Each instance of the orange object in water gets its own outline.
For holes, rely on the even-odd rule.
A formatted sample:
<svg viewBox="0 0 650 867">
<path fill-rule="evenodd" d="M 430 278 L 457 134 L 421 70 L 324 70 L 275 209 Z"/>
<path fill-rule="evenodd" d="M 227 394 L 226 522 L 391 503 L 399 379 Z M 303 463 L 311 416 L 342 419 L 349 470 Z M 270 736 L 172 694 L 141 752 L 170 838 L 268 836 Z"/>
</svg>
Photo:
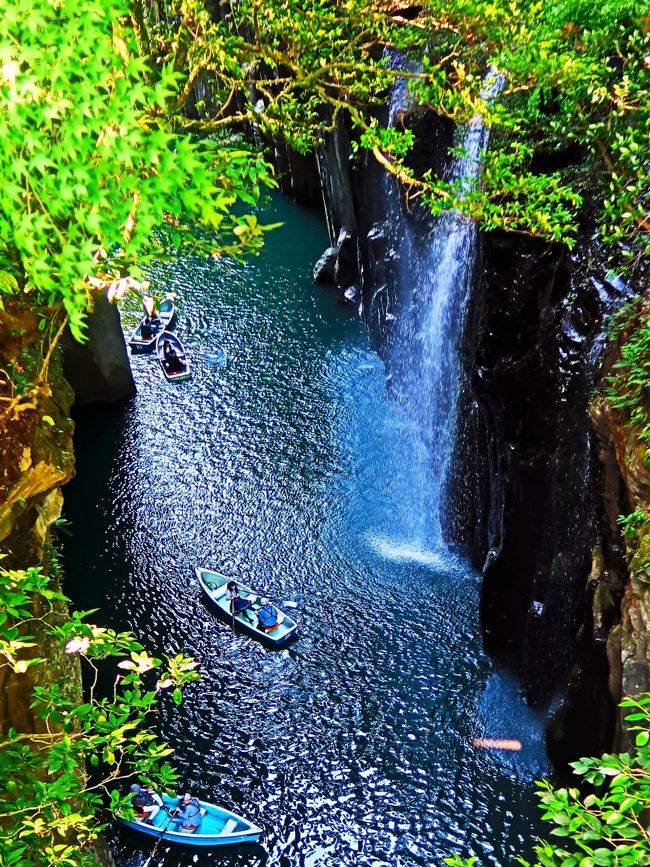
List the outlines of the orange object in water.
<svg viewBox="0 0 650 867">
<path fill-rule="evenodd" d="M 480 738 L 472 740 L 472 745 L 475 747 L 493 749 L 499 749 L 515 751 L 521 750 L 522 746 L 521 741 L 514 739 L 496 739 Z"/>
</svg>

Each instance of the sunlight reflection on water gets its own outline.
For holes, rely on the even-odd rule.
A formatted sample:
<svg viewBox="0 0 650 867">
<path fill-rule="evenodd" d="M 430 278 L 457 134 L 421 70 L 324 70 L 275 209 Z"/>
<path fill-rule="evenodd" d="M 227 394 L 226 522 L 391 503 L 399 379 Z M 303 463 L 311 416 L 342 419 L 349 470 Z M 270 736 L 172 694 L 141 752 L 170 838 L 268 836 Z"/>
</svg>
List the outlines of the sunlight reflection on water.
<svg viewBox="0 0 650 867">
<path fill-rule="evenodd" d="M 364 867 L 431 865 L 453 850 L 480 855 L 488 864 L 508 864 L 537 830 L 532 780 L 546 771 L 540 721 L 526 710 L 518 693 L 483 654 L 478 619 L 478 576 L 454 555 L 430 549 L 411 522 L 413 488 L 403 461 L 404 426 L 386 391 L 384 369 L 354 314 L 311 280 L 311 265 L 328 241 L 317 217 L 280 201 L 275 205 L 287 227 L 271 241 L 265 256 L 247 268 L 190 259 L 159 267 L 152 276 L 157 287 L 176 290 L 179 310 L 177 329 L 192 358 L 193 378 L 185 383 L 165 383 L 152 357 L 132 358 L 139 394 L 126 406 L 82 417 L 78 425 L 78 475 L 66 495 L 66 511 L 75 537 L 65 553 L 71 593 L 79 607 L 101 606 L 103 620 L 115 628 L 132 628 L 154 652 L 191 652 L 202 662 L 202 681 L 190 687 L 180 709 L 164 702 L 156 727 L 175 747 L 182 786 L 241 812 L 266 829 L 262 848 L 206 853 L 161 846 L 159 863 L 169 867 L 198 864 Z M 272 596 L 297 601 L 303 636 L 283 653 L 274 653 L 223 625 L 199 593 L 192 568 L 208 564 Z M 153 847 L 131 833 L 114 831 L 118 867 L 140 867 Z M 480 735 L 522 737 L 522 753 L 503 756 L 472 748 L 471 739 Z M 227 364 L 214 361 L 223 350 Z"/>
</svg>

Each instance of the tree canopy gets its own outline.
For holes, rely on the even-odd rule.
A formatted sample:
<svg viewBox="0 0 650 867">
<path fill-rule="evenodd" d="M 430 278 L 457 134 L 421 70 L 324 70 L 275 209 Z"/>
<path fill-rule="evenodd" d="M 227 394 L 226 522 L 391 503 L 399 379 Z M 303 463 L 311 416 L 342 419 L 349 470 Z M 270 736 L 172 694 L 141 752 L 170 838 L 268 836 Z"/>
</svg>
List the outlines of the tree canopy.
<svg viewBox="0 0 650 867">
<path fill-rule="evenodd" d="M 102 0 L 89 5 L 76 0 L 5 0 L 0 25 L 0 174 L 3 190 L 0 235 L 0 291 L 35 297 L 45 308 L 62 303 L 77 337 L 92 293 L 86 277 L 105 279 L 137 273 L 150 257 L 186 247 L 208 253 L 258 249 L 264 232 L 252 214 L 243 217 L 239 204 L 253 205 L 274 177 L 263 153 L 241 135 L 254 127 L 264 136 L 282 137 L 302 153 L 316 146 L 341 115 L 349 118 L 359 145 L 367 148 L 435 213 L 456 206 L 490 228 L 499 227 L 574 243 L 582 200 L 587 192 L 596 198 L 604 239 L 622 243 L 630 257 L 650 251 L 647 190 L 650 107 L 650 5 L 648 0 L 551 0 L 428 0 L 416 8 L 382 0 L 243 0 L 227 5 L 199 0 Z M 480 113 L 495 131 L 480 182 L 470 191 L 431 173 L 418 177 L 407 164 L 412 135 L 407 129 L 383 129 L 376 119 L 396 78 L 407 76 L 413 100 L 461 124 Z M 481 83 L 490 66 L 507 76 L 503 91 L 488 102 Z M 409 60 L 400 67 L 395 53 Z"/>
</svg>

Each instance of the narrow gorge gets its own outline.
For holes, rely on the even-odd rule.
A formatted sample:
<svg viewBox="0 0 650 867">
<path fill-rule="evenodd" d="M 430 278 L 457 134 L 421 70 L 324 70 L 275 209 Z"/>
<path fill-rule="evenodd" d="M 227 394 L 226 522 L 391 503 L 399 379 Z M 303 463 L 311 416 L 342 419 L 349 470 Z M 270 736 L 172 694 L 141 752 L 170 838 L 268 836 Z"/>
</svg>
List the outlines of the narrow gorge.
<svg viewBox="0 0 650 867">
<path fill-rule="evenodd" d="M 91 16 L 78 0 L 32 0 L 28 16 L 13 6 L 0 18 L 3 211 L 0 252 L 0 867 L 212 867 L 291 867 L 465 867 L 537 861 L 547 867 L 631 867 L 648 859 L 646 771 L 650 760 L 650 337 L 647 129 L 650 122 L 650 7 L 647 0 L 513 2 L 330 0 L 96 0 Z M 199 833 L 171 841 L 166 829 L 132 821 L 135 782 L 171 796 L 187 791 L 255 828 L 252 846 L 232 849 L 223 831 L 214 857 Z M 237 630 L 235 602 L 253 588 L 262 607 L 290 609 L 299 628 L 286 647 L 268 646 L 262 625 Z M 236 586 L 221 623 L 197 580 L 201 566 Z M 161 302 L 171 330 L 152 352 L 128 352 L 125 334 L 155 337 Z M 169 381 L 171 342 L 181 352 L 180 377 Z"/>
</svg>

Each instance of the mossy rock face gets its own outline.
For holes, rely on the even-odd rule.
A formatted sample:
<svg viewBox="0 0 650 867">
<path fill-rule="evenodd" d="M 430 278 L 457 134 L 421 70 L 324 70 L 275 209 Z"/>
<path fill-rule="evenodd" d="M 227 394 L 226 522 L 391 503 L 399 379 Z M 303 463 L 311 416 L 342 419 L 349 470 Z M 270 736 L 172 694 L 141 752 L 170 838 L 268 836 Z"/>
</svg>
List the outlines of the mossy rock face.
<svg viewBox="0 0 650 867">
<path fill-rule="evenodd" d="M 607 621 L 615 610 L 616 604 L 611 590 L 607 584 L 603 582 L 598 584 L 595 591 L 593 602 L 594 617 L 596 624 L 600 625 Z"/>
<path fill-rule="evenodd" d="M 38 320 L 30 309 L 12 302 L 0 317 L 0 324 L 11 323 L 0 339 L 0 365 L 7 373 L 0 385 L 0 396 L 9 399 L 3 401 L 0 431 L 0 548 L 5 556 L 1 563 L 5 568 L 16 569 L 44 566 L 46 573 L 51 527 L 61 515 L 63 500 L 61 489 L 74 474 L 73 425 L 70 415 L 73 394 L 62 373 L 58 348 L 49 354 L 51 331 L 38 329 Z M 34 685 L 58 682 L 76 700 L 82 700 L 79 660 L 70 657 L 47 637 L 41 627 L 31 628 L 38 646 L 31 649 L 32 655 L 47 658 L 47 664 L 31 668 L 24 674 L 12 674 L 5 667 L 0 673 L 0 730 L 5 731 L 10 726 L 25 732 L 39 732 L 41 724 L 30 707 Z M 67 608 L 61 604 L 47 619 L 53 621 L 67 616 Z M 41 614 L 34 599 L 35 615 Z"/>
<path fill-rule="evenodd" d="M 650 587 L 650 533 L 647 528 L 642 528 L 644 532 L 638 531 L 633 554 L 630 560 L 630 568 L 634 578 L 642 584 L 646 588 Z"/>
</svg>

